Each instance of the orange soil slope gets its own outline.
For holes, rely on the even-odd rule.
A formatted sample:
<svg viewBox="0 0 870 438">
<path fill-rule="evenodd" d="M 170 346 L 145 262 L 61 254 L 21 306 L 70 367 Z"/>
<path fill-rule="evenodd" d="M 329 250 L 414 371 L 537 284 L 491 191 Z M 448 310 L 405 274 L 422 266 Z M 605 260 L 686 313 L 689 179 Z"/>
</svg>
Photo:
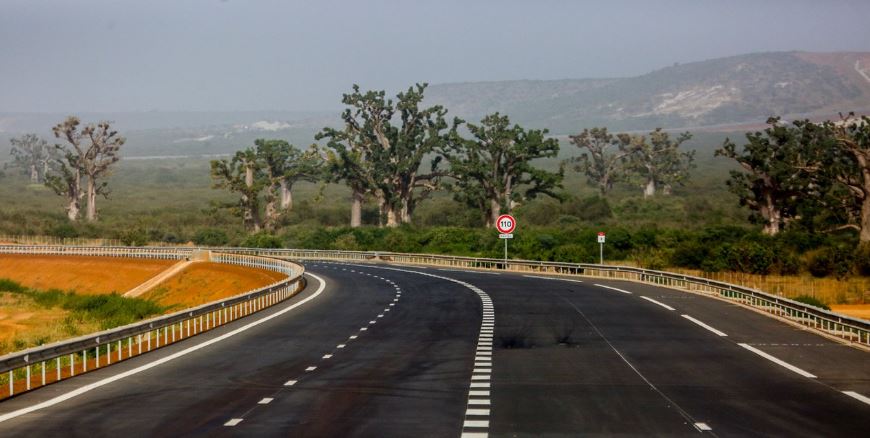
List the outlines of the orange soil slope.
<svg viewBox="0 0 870 438">
<path fill-rule="evenodd" d="M 219 299 L 228 297 L 261 287 L 269 285 L 287 277 L 283 274 L 267 270 L 207 262 L 192 264 L 179 273 L 171 277 L 139 297 L 152 300 L 164 305 L 174 305 L 174 310 L 202 304 Z"/>
<path fill-rule="evenodd" d="M 855 304 L 851 305 L 832 305 L 828 306 L 835 312 L 867 320 L 870 320 L 870 304 Z"/>
<path fill-rule="evenodd" d="M 122 294 L 164 270 L 176 262 L 175 260 L 162 260 L 106 257 L 26 255 L 0 254 L 0 278 L 9 278 L 27 287 L 45 290 L 49 289 L 74 290 L 79 293 L 88 294 L 103 294 L 115 292 Z"/>
</svg>

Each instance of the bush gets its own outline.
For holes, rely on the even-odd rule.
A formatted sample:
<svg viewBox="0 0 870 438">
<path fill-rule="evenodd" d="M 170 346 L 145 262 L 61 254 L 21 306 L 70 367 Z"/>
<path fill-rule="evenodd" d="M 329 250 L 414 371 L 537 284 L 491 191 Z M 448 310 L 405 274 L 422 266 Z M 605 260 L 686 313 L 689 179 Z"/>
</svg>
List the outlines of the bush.
<svg viewBox="0 0 870 438">
<path fill-rule="evenodd" d="M 119 237 L 123 244 L 129 246 L 146 246 L 149 240 L 149 236 L 147 232 L 140 228 L 136 228 L 123 231 Z"/>
<path fill-rule="evenodd" d="M 831 310 L 830 307 L 818 299 L 814 297 L 806 295 L 802 295 L 792 299 L 796 301 L 826 310 Z"/>
<path fill-rule="evenodd" d="M 838 278 L 845 278 L 849 276 L 853 264 L 852 253 L 831 247 L 827 247 L 810 253 L 807 268 L 812 275 L 819 278 L 834 275 Z"/>
<path fill-rule="evenodd" d="M 241 247 L 258 248 L 275 249 L 283 247 L 281 239 L 276 236 L 263 232 L 255 234 L 249 236 L 242 242 Z"/>
<path fill-rule="evenodd" d="M 206 228 L 198 230 L 193 237 L 193 242 L 198 245 L 205 246 L 223 246 L 227 244 L 229 240 L 228 236 L 223 230 L 212 228 Z"/>
<path fill-rule="evenodd" d="M 866 276 L 870 276 L 870 242 L 864 242 L 866 243 L 859 244 L 854 253 L 855 267 L 856 271 L 862 275 Z"/>
<path fill-rule="evenodd" d="M 0 278 L 0 291 L 13 292 L 22 292 L 26 289 L 22 285 L 12 280 L 4 278 Z"/>
</svg>

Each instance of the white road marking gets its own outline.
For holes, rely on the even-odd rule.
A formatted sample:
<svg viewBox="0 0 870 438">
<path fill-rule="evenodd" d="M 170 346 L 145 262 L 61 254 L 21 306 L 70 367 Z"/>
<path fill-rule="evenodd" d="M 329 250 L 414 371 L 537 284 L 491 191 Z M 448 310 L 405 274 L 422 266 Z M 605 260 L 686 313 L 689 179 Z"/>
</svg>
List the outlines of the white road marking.
<svg viewBox="0 0 870 438">
<path fill-rule="evenodd" d="M 285 381 L 284 386 L 292 386 L 296 384 L 297 382 L 297 380 L 290 380 L 286 382 Z"/>
<path fill-rule="evenodd" d="M 719 336 L 724 337 L 728 335 L 712 327 L 703 322 L 692 317 L 686 314 L 681 315 L 681 316 L 706 329 L 707 330 L 712 332 Z"/>
<path fill-rule="evenodd" d="M 471 271 L 455 269 L 437 269 L 440 271 L 457 272 L 475 274 L 497 275 L 500 275 L 500 273 L 491 272 L 475 271 Z"/>
<path fill-rule="evenodd" d="M 233 427 L 237 425 L 243 421 L 243 419 L 239 418 L 235 418 L 228 421 L 224 424 L 224 426 Z"/>
<path fill-rule="evenodd" d="M 860 401 L 866 404 L 870 405 L 870 397 L 868 397 L 853 391 L 843 391 L 843 393 Z"/>
<path fill-rule="evenodd" d="M 710 426 L 705 423 L 701 422 L 696 422 L 695 424 L 694 422 L 694 427 L 700 431 L 709 431 L 713 429 Z"/>
<path fill-rule="evenodd" d="M 368 329 L 367 327 L 364 327 L 360 328 L 360 331 L 367 331 Z"/>
<path fill-rule="evenodd" d="M 763 351 L 744 343 L 738 343 L 738 345 L 756 354 L 777 364 L 798 374 L 808 378 L 817 378 L 817 376 L 779 359 Z"/>
<path fill-rule="evenodd" d="M 541 276 L 531 275 L 523 275 L 523 277 L 540 279 L 553 280 L 572 282 L 581 283 L 584 281 L 569 279 L 554 277 Z"/>
<path fill-rule="evenodd" d="M 462 432 L 461 437 L 462 438 L 488 438 L 488 433 L 486 432 Z"/>
<path fill-rule="evenodd" d="M 465 420 L 463 426 L 463 427 L 482 428 L 486 428 L 490 425 L 488 420 Z"/>
<path fill-rule="evenodd" d="M 488 382 L 472 382 L 470 385 L 471 388 L 490 388 L 490 383 Z"/>
<path fill-rule="evenodd" d="M 327 354 L 323 356 L 322 359 L 329 359 L 334 355 L 330 354 Z"/>
<path fill-rule="evenodd" d="M 336 348 L 340 349 L 345 348 L 346 344 L 338 344 Z"/>
<path fill-rule="evenodd" d="M 490 380 L 490 375 L 472 375 L 472 380 L 482 380 L 486 381 Z"/>
<path fill-rule="evenodd" d="M 469 399 L 468 404 L 471 405 L 490 405 L 490 400 L 486 399 Z"/>
<path fill-rule="evenodd" d="M 305 371 L 308 372 L 316 370 L 317 367 L 315 366 L 310 366 L 306 368 Z"/>
<path fill-rule="evenodd" d="M 627 294 L 632 294 L 632 292 L 621 289 L 619 289 L 614 287 L 598 284 L 593 284 L 596 286 L 612 290 Z"/>
<path fill-rule="evenodd" d="M 490 414 L 490 409 L 467 409 L 466 411 L 466 415 L 469 416 L 489 416 Z"/>
<path fill-rule="evenodd" d="M 487 397 L 490 395 L 490 391 L 474 390 L 473 390 L 469 392 L 469 396 L 482 396 Z"/>
<path fill-rule="evenodd" d="M 91 391 L 100 387 L 153 368 L 204 348 L 229 338 L 278 317 L 312 300 L 320 295 L 326 287 L 326 281 L 317 275 L 307 273 L 321 283 L 318 289 L 310 296 L 296 303 L 270 315 L 265 316 L 257 320 L 219 336 L 143 365 L 115 375 L 94 382 L 35 405 L 0 415 L 0 423 L 41 409 L 55 405 Z"/>
<path fill-rule="evenodd" d="M 668 310 L 672 311 L 676 310 L 674 308 L 670 306 L 653 299 L 645 296 L 641 296 L 639 297 L 648 301 L 658 305 Z"/>
<path fill-rule="evenodd" d="M 356 335 L 352 335 L 348 338 L 352 340 L 354 339 L 356 339 L 359 337 Z"/>
<path fill-rule="evenodd" d="M 259 404 L 263 405 L 271 403 L 274 399 L 272 398 L 268 398 L 268 397 L 260 400 L 258 403 Z"/>
</svg>

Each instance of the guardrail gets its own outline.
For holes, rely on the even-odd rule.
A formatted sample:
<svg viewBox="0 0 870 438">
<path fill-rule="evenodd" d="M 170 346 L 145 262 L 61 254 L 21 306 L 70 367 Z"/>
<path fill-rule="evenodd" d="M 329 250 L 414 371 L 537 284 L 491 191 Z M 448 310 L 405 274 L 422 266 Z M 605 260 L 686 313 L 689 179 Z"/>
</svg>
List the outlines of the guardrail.
<svg viewBox="0 0 870 438">
<path fill-rule="evenodd" d="M 134 357 L 226 324 L 286 300 L 304 288 L 303 267 L 288 261 L 256 255 L 236 254 L 219 252 L 210 254 L 213 262 L 267 269 L 283 273 L 289 276 L 271 285 L 234 296 L 170 314 L 60 342 L 16 352 L 0 357 L 0 375 L 8 386 L 8 391 L 0 392 L 0 399 L 15 395 Z M 179 259 L 190 257 L 195 250 L 188 248 L 81 247 L 65 247 L 0 245 L 0 253 L 22 254 L 69 255 Z"/>
<path fill-rule="evenodd" d="M 740 304 L 838 338 L 865 347 L 870 347 L 870 321 L 838 314 L 786 298 L 750 288 L 693 276 L 632 267 L 521 260 L 513 260 L 386 252 L 375 252 L 233 248 L 226 250 L 239 254 L 253 254 L 302 260 L 376 261 L 471 269 L 478 269 L 616 279 L 652 284 L 716 297 Z"/>
</svg>

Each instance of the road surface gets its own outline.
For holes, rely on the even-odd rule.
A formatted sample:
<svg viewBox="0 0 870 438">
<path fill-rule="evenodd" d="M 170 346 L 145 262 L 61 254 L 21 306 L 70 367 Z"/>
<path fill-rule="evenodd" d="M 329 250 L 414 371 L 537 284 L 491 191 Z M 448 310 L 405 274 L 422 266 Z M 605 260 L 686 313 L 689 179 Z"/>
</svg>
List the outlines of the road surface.
<svg viewBox="0 0 870 438">
<path fill-rule="evenodd" d="M 517 274 L 459 271 L 429 268 L 308 262 L 309 288 L 286 303 L 207 333 L 126 362 L 16 397 L 0 405 L 0 436 L 361 436 L 365 437 L 536 436 L 696 436 L 700 434 L 727 436 L 867 436 L 870 424 L 870 354 L 738 306 L 702 296 L 630 282 L 543 278 Z M 166 362 L 143 369 L 158 359 Z"/>
</svg>

